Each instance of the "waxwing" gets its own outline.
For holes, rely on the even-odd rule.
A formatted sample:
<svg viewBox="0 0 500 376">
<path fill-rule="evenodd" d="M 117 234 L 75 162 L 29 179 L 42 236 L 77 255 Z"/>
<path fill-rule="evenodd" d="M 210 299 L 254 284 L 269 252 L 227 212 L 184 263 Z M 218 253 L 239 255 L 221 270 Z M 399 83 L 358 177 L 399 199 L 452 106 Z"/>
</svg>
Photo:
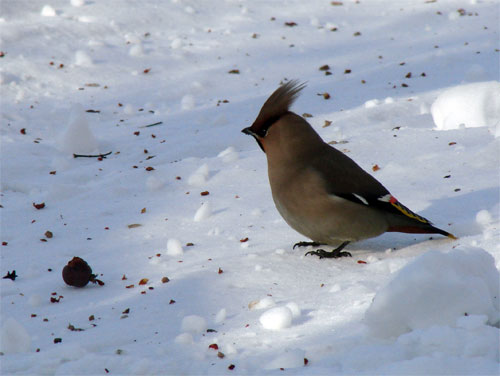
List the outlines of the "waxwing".
<svg viewBox="0 0 500 376">
<path fill-rule="evenodd" d="M 324 257 L 334 258 L 351 255 L 342 249 L 351 242 L 378 236 L 386 232 L 395 232 L 429 234 L 436 233 L 455 239 L 454 235 L 433 226 L 429 220 L 413 212 L 398 201 L 382 184 L 356 164 L 352 159 L 323 141 L 307 121 L 289 110 L 299 93 L 305 86 L 297 81 L 289 81 L 276 90 L 266 101 L 253 124 L 241 131 L 253 136 L 267 157 L 268 173 L 273 199 L 277 209 L 286 222 L 296 231 L 312 240 L 312 242 L 298 242 L 294 246 L 317 245 L 330 245 L 336 247 L 332 252 L 320 249 L 306 253 Z"/>
</svg>

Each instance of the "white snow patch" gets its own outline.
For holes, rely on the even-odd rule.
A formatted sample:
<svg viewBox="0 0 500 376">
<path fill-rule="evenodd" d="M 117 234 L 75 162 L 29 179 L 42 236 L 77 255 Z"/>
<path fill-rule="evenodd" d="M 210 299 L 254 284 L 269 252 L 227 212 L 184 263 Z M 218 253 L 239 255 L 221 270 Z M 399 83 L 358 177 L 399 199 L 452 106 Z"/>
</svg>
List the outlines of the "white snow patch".
<svg viewBox="0 0 500 376">
<path fill-rule="evenodd" d="M 181 333 L 175 337 L 175 343 L 180 344 L 189 345 L 194 343 L 193 337 L 192 334 L 188 333 Z"/>
<path fill-rule="evenodd" d="M 183 43 L 181 39 L 179 38 L 174 38 L 170 44 L 170 47 L 173 49 L 177 49 L 181 47 L 182 47 Z"/>
<path fill-rule="evenodd" d="M 195 222 L 199 222 L 204 220 L 210 217 L 212 213 L 212 207 L 210 202 L 203 202 L 196 212 L 193 219 Z"/>
<path fill-rule="evenodd" d="M 249 309 L 252 310 L 259 309 L 263 309 L 271 307 L 275 305 L 275 301 L 272 297 L 266 296 L 264 298 L 250 302 L 248 305 Z"/>
<path fill-rule="evenodd" d="M 448 253 L 432 251 L 424 254 L 406 266 L 384 287 L 378 291 L 365 315 L 366 322 L 375 335 L 386 337 L 397 336 L 412 330 L 426 328 L 436 325 L 454 325 L 457 319 L 465 314 L 486 315 L 491 325 L 497 324 L 500 320 L 499 311 L 499 273 L 495 266 L 494 258 L 482 249 L 474 248 L 458 248 Z"/>
<path fill-rule="evenodd" d="M 85 0 L 70 0 L 71 5 L 75 7 L 81 7 L 81 6 L 85 5 Z"/>
<path fill-rule="evenodd" d="M 239 159 L 239 155 L 234 148 L 234 147 L 231 146 L 226 149 L 218 154 L 218 157 L 222 159 L 225 163 L 233 162 Z"/>
<path fill-rule="evenodd" d="M 93 64 L 93 62 L 91 58 L 85 51 L 79 50 L 75 52 L 75 64 L 79 66 L 88 67 L 92 66 Z"/>
<path fill-rule="evenodd" d="M 279 330 L 291 327 L 293 316 L 292 311 L 286 305 L 281 307 L 275 307 L 270 309 L 262 314 L 259 319 L 260 322 L 265 329 L 274 330 Z"/>
<path fill-rule="evenodd" d="M 66 153 L 88 154 L 97 153 L 98 151 L 98 143 L 91 131 L 87 121 L 85 111 L 81 105 L 75 105 L 70 116 L 70 122 L 57 141 L 58 149 Z"/>
<path fill-rule="evenodd" d="M 182 255 L 183 253 L 183 249 L 181 243 L 178 239 L 173 238 L 169 238 L 167 242 L 167 254 L 171 256 L 175 256 Z"/>
<path fill-rule="evenodd" d="M 437 130 L 444 130 L 457 129 L 462 126 L 469 127 L 477 127 L 486 126 L 494 129 L 497 128 L 500 122 L 500 83 L 496 81 L 488 81 L 490 82 L 471 83 L 450 88 L 441 93 L 431 106 L 431 112 Z"/>
<path fill-rule="evenodd" d="M 289 308 L 292 313 L 293 318 L 295 319 L 301 316 L 301 310 L 296 302 L 290 302 L 286 304 L 286 307 Z"/>
<path fill-rule="evenodd" d="M 12 318 L 8 318 L 4 323 L 1 330 L 1 334 L 0 351 L 6 354 L 28 352 L 31 346 L 31 338 L 24 326 L 16 320 Z"/>
<path fill-rule="evenodd" d="M 201 186 L 206 183 L 207 179 L 209 175 L 209 168 L 207 164 L 202 164 L 196 171 L 192 173 L 188 179 L 188 184 L 194 186 Z"/>
<path fill-rule="evenodd" d="M 138 43 L 140 44 L 135 44 L 130 47 L 129 51 L 129 55 L 132 56 L 136 57 L 140 57 L 144 55 L 144 50 L 142 44 Z"/>
<path fill-rule="evenodd" d="M 372 99 L 365 102 L 364 106 L 368 109 L 369 108 L 373 108 L 380 104 L 380 101 L 376 99 Z"/>
<path fill-rule="evenodd" d="M 187 332 L 195 334 L 199 334 L 203 333 L 207 329 L 207 325 L 206 321 L 203 317 L 195 315 L 191 315 L 184 317 L 181 324 L 181 329 L 183 332 Z"/>
<path fill-rule="evenodd" d="M 48 5 L 44 5 L 44 6 L 41 11 L 41 15 L 45 17 L 55 17 L 57 14 L 55 10 L 52 6 Z"/>
<path fill-rule="evenodd" d="M 488 210 L 480 210 L 476 215 L 476 222 L 483 227 L 487 227 L 491 222 L 492 224 L 492 217 Z"/>
<path fill-rule="evenodd" d="M 221 323 L 225 320 L 226 320 L 227 314 L 227 312 L 225 308 L 223 308 L 219 310 L 214 319 L 214 321 L 216 324 L 220 324 Z"/>
<path fill-rule="evenodd" d="M 184 110 L 191 110 L 195 108 L 195 99 L 193 95 L 189 94 L 182 96 L 181 104 L 181 108 Z"/>
</svg>

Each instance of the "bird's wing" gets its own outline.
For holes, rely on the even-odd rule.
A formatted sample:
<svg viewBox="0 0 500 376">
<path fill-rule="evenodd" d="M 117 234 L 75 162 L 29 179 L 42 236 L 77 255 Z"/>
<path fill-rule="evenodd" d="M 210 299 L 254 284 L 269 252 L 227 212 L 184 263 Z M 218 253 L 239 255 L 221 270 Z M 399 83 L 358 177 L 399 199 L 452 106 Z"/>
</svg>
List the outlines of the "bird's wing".
<svg viewBox="0 0 500 376">
<path fill-rule="evenodd" d="M 350 158 L 343 153 L 325 143 L 325 147 L 321 149 L 313 160 L 312 167 L 315 171 L 321 175 L 322 179 L 325 183 L 325 187 L 328 193 L 362 205 L 407 218 L 423 224 L 432 224 L 429 220 L 415 213 L 402 204 L 376 179 L 365 171 Z"/>
</svg>

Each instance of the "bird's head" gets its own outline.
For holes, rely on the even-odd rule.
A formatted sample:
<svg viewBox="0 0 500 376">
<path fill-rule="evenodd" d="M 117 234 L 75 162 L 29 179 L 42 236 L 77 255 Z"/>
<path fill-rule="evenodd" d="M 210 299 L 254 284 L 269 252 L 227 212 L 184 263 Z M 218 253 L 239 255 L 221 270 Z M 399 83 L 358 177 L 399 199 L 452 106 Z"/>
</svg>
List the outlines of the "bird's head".
<svg viewBox="0 0 500 376">
<path fill-rule="evenodd" d="M 290 113 L 289 109 L 298 96 L 299 92 L 306 86 L 305 83 L 300 83 L 295 79 L 284 84 L 275 91 L 273 93 L 266 101 L 262 107 L 256 119 L 251 126 L 243 129 L 242 132 L 254 137 L 262 150 L 266 153 L 266 138 L 270 129 L 274 124 L 278 123 L 281 118 Z"/>
</svg>

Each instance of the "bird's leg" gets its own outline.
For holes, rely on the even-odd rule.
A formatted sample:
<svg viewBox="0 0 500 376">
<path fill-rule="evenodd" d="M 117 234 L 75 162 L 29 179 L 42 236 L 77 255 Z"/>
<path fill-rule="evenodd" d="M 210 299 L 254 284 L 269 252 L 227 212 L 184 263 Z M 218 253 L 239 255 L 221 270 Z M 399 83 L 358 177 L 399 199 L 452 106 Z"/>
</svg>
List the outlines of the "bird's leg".
<svg viewBox="0 0 500 376">
<path fill-rule="evenodd" d="M 342 251 L 346 245 L 347 246 L 350 242 L 348 241 L 344 241 L 340 246 L 333 250 L 329 252 L 322 249 L 319 249 L 315 251 L 310 251 L 305 254 L 305 255 L 309 255 L 309 254 L 318 256 L 320 259 L 325 258 L 333 258 L 348 257 L 352 257 L 351 253 L 344 251 Z"/>
<path fill-rule="evenodd" d="M 322 244 L 317 242 L 313 242 L 301 241 L 302 242 L 295 243 L 293 247 L 294 250 L 296 247 L 300 247 L 311 246 L 316 247 L 322 245 Z"/>
</svg>

